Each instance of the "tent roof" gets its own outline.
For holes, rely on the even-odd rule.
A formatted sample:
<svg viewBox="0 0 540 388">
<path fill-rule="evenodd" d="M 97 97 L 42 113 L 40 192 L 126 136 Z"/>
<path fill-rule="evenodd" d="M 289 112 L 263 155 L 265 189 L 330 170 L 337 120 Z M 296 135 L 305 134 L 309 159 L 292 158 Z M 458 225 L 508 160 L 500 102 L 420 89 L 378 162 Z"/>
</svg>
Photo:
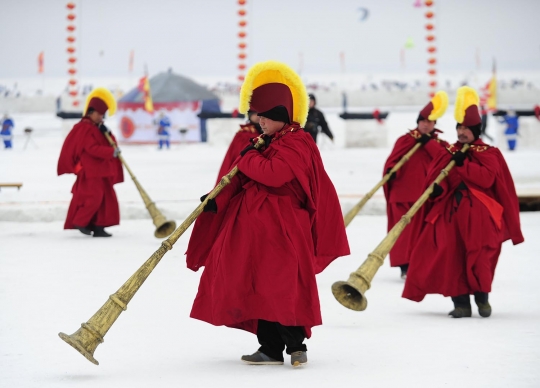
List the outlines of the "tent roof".
<svg viewBox="0 0 540 388">
<path fill-rule="evenodd" d="M 172 69 L 168 71 L 160 73 L 154 76 L 149 80 L 153 103 L 159 103 L 185 101 L 214 100 L 219 100 L 219 97 L 202 86 L 188 78 L 172 73 Z M 143 103 L 143 93 L 136 87 L 122 97 L 119 102 Z"/>
</svg>

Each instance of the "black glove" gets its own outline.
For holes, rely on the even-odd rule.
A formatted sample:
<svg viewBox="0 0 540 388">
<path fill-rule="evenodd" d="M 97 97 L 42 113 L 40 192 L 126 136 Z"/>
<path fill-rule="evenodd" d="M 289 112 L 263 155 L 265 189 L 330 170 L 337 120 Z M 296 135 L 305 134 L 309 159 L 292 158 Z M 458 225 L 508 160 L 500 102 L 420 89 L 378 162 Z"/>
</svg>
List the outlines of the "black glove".
<svg viewBox="0 0 540 388">
<path fill-rule="evenodd" d="M 462 152 L 458 151 L 459 152 L 454 153 L 451 159 L 451 160 L 455 161 L 456 166 L 460 167 L 463 166 L 464 161 L 466 157 L 466 154 Z"/>
<path fill-rule="evenodd" d="M 389 178 L 388 181 L 394 180 L 396 177 L 396 172 L 393 172 Z M 391 170 L 393 168 L 389 168 L 386 170 L 386 174 L 388 174 Z"/>
<path fill-rule="evenodd" d="M 416 140 L 417 143 L 422 143 L 420 144 L 424 145 L 430 141 L 432 139 L 433 139 L 430 135 L 426 134 L 422 134 L 421 137 Z"/>
<path fill-rule="evenodd" d="M 102 123 L 103 124 L 99 125 L 99 130 L 103 133 L 105 133 L 110 132 L 108 128 Z"/>
<path fill-rule="evenodd" d="M 262 139 L 263 138 L 265 142 L 265 148 L 269 148 L 268 147 L 270 144 L 272 140 L 272 137 L 271 137 L 267 135 L 263 135 Z"/>
<path fill-rule="evenodd" d="M 240 156 L 242 156 L 242 157 L 248 152 L 252 150 L 256 150 L 256 149 L 254 145 L 255 144 L 251 144 L 249 145 L 240 152 Z"/>
<path fill-rule="evenodd" d="M 206 212 L 217 213 L 217 204 L 214 198 L 211 198 L 206 204 L 203 209 L 203 212 Z M 206 195 L 201 196 L 200 201 L 203 202 L 207 198 L 208 194 L 204 194 Z"/>
<path fill-rule="evenodd" d="M 433 190 L 431 194 L 430 192 L 429 198 L 433 199 L 443 194 L 443 190 L 444 191 L 442 187 L 436 183 L 434 183 Z"/>
</svg>

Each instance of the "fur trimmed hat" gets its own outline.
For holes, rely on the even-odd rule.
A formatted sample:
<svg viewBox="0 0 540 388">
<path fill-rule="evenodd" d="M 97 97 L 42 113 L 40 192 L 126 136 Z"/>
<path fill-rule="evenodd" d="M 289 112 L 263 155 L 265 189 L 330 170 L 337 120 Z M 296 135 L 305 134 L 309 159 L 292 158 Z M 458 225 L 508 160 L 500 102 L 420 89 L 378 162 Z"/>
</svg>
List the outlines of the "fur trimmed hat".
<svg viewBox="0 0 540 388">
<path fill-rule="evenodd" d="M 107 88 L 100 87 L 91 91 L 91 92 L 87 97 L 84 112 L 85 115 L 90 107 L 99 113 L 103 115 L 108 111 L 109 113 L 109 117 L 113 115 L 116 112 L 117 106 L 116 100 L 112 94 Z"/>
<path fill-rule="evenodd" d="M 424 120 L 436 121 L 436 120 L 444 115 L 448 106 L 448 96 L 446 92 L 442 91 L 438 91 L 431 100 L 420 112 L 417 121 Z"/>
<path fill-rule="evenodd" d="M 466 86 L 462 86 L 457 91 L 454 116 L 458 124 L 468 127 L 477 126 L 475 125 L 481 124 L 481 118 L 479 110 L 479 97 L 477 93 L 473 88 Z"/>
</svg>

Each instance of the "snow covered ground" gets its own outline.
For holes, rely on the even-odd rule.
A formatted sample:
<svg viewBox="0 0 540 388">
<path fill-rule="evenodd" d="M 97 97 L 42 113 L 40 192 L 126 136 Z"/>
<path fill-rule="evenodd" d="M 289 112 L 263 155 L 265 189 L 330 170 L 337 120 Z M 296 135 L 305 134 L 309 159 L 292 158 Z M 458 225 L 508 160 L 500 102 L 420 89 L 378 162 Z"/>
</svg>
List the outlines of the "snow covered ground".
<svg viewBox="0 0 540 388">
<path fill-rule="evenodd" d="M 517 246 L 504 244 L 491 297 L 494 312 L 492 317 L 452 320 L 445 315 L 451 310 L 451 301 L 440 296 L 430 296 L 420 305 L 400 298 L 403 283 L 396 270 L 383 265 L 367 294 L 369 305 L 365 312 L 352 312 L 335 301 L 330 290 L 332 282 L 347 279 L 386 234 L 386 219 L 380 213 L 385 203 L 380 195 L 373 199 L 372 215 L 358 216 L 347 229 L 352 254 L 333 263 L 318 279 L 324 325 L 313 330 L 313 337 L 307 341 L 309 365 L 296 371 L 288 365 L 269 367 L 246 366 L 239 361 L 240 355 L 253 353 L 258 347 L 255 335 L 211 325 L 188 318 L 200 274 L 185 269 L 184 253 L 189 236 L 187 232 L 161 262 L 98 347 L 94 356 L 101 364 L 96 367 L 57 337 L 59 331 L 71 334 L 79 328 L 159 246 L 141 200 L 129 177 L 116 188 L 121 205 L 121 226 L 111 228 L 113 239 L 94 239 L 73 231 L 62 230 L 74 176 L 56 177 L 56 161 L 64 136 L 56 117 L 26 114 L 14 118 L 22 126 L 30 125 L 36 129 L 32 142 L 23 151 L 24 135 L 16 136 L 14 151 L 0 151 L 0 182 L 23 182 L 21 190 L 3 189 L 0 194 L 0 387 L 248 387 L 303 386 L 432 387 L 540 387 L 540 306 L 538 302 L 540 264 L 536 255 L 540 248 L 540 213 L 521 213 L 525 243 Z M 198 197 L 210 189 L 227 146 L 175 145 L 170 151 L 159 152 L 153 146 L 123 147 L 124 156 L 144 187 L 168 217 L 180 222 L 196 206 Z M 346 210 L 376 183 L 389 149 L 345 149 L 338 146 L 340 129 L 336 126 L 336 145 L 321 141 L 322 157 Z M 540 151 L 526 150 L 505 154 L 519 190 L 540 190 Z M 392 137 L 403 133 L 398 127 Z"/>
</svg>

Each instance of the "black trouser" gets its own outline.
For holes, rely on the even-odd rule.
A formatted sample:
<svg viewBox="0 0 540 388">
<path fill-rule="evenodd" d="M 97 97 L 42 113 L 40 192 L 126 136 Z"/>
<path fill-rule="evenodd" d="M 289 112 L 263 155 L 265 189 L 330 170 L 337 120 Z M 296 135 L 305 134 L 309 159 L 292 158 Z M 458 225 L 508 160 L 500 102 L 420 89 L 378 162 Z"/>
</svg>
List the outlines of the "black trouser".
<svg viewBox="0 0 540 388">
<path fill-rule="evenodd" d="M 283 361 L 283 351 L 286 346 L 286 353 L 290 354 L 297 351 L 307 351 L 306 345 L 302 343 L 306 337 L 304 328 L 301 326 L 284 326 L 278 323 L 262 320 L 258 320 L 257 338 L 261 346 L 259 351 L 276 360 Z"/>
</svg>

